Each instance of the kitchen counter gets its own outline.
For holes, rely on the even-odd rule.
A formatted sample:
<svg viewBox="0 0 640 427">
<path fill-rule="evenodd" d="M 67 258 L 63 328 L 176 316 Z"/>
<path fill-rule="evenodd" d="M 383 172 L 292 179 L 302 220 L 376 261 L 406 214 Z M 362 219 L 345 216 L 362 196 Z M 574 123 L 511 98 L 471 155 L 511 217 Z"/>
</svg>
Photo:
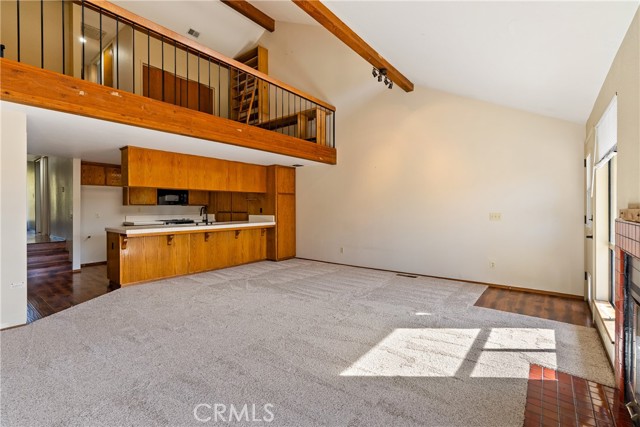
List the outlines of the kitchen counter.
<svg viewBox="0 0 640 427">
<path fill-rule="evenodd" d="M 275 217 L 268 215 L 250 215 L 248 221 L 217 222 L 208 225 L 181 224 L 177 225 L 138 225 L 106 228 L 107 240 L 107 274 L 110 281 L 122 286 L 170 277 L 224 268 L 268 259 L 267 240 L 275 240 Z"/>
<path fill-rule="evenodd" d="M 273 216 L 265 215 L 250 216 L 250 221 L 213 222 L 207 225 L 203 223 L 195 224 L 150 225 L 110 227 L 104 228 L 108 232 L 129 236 L 135 236 L 165 234 L 174 234 L 215 231 L 218 230 L 231 230 L 247 228 L 268 228 L 275 227 L 276 224 Z"/>
<path fill-rule="evenodd" d="M 265 222 L 233 221 L 231 222 L 218 222 L 207 225 L 180 224 L 176 225 L 165 225 L 161 226 L 157 225 L 149 226 L 131 226 L 111 227 L 105 228 L 106 231 L 129 236 L 145 235 L 150 234 L 162 234 L 183 233 L 204 232 L 208 231 L 250 228 L 266 228 L 275 227 L 275 221 Z"/>
</svg>

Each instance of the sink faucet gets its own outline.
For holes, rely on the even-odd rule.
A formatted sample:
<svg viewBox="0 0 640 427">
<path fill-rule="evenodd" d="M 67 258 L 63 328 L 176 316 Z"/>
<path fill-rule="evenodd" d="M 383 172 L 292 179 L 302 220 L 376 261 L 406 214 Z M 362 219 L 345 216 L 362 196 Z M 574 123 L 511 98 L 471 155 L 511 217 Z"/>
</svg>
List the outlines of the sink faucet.
<svg viewBox="0 0 640 427">
<path fill-rule="evenodd" d="M 203 205 L 200 210 L 200 215 L 204 217 L 204 221 L 207 226 L 209 224 L 208 215 L 208 207 L 207 205 Z"/>
</svg>

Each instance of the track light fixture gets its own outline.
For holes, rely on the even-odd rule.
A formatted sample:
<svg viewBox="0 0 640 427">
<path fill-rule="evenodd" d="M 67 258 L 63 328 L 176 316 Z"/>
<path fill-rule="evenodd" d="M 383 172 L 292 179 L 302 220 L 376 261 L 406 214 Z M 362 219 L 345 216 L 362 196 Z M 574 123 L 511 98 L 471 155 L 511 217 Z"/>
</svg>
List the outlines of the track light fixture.
<svg viewBox="0 0 640 427">
<path fill-rule="evenodd" d="M 384 82 L 384 84 L 389 88 L 387 89 L 391 89 L 393 88 L 393 84 L 392 80 L 389 79 L 387 75 L 387 69 L 384 68 L 378 69 L 374 67 L 372 71 L 372 77 L 377 78 L 378 82 Z"/>
</svg>

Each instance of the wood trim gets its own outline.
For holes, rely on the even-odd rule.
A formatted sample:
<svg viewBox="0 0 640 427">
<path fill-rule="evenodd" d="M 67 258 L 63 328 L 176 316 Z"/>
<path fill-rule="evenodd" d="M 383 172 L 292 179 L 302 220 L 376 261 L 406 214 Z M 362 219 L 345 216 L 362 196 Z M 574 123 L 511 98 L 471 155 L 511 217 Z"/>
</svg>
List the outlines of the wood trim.
<svg viewBox="0 0 640 427">
<path fill-rule="evenodd" d="M 275 28 L 275 20 L 245 0 L 221 0 L 221 2 L 265 29 L 270 32 L 274 32 Z"/>
<path fill-rule="evenodd" d="M 210 56 L 212 58 L 225 63 L 243 71 L 282 88 L 292 93 L 307 99 L 319 105 L 332 111 L 337 110 L 334 106 L 267 75 L 231 58 L 198 43 L 180 34 L 166 28 L 107 1 L 99 0 L 85 0 L 85 4 L 91 4 L 111 13 L 150 30 L 190 48 Z"/>
<path fill-rule="evenodd" d="M 107 263 L 107 261 L 103 261 L 99 262 L 96 262 L 81 264 L 81 268 L 99 266 L 108 264 Z"/>
<path fill-rule="evenodd" d="M 1 100 L 64 112 L 104 120 L 223 143 L 330 164 L 336 164 L 336 150 L 330 147 L 322 146 L 290 136 L 189 109 L 110 88 L 4 58 L 0 58 L 0 79 L 2 86 L 0 93 Z"/>
<path fill-rule="evenodd" d="M 371 64 L 378 69 L 386 68 L 387 72 L 387 76 L 398 86 L 402 88 L 405 92 L 409 92 L 413 91 L 414 87 L 413 83 L 384 58 L 341 20 L 328 8 L 318 0 L 291 0 L 299 7 L 343 42 L 355 52 Z"/>
<path fill-rule="evenodd" d="M 463 279 L 459 279 L 415 273 L 404 272 L 370 267 L 365 267 L 356 265 L 332 262 L 306 258 L 296 257 L 294 258 L 329 264 L 339 265 L 357 268 L 362 268 L 371 270 L 387 272 L 421 277 L 425 277 L 451 281 L 482 285 L 494 288 L 519 291 L 529 293 L 553 296 L 572 299 L 584 300 L 584 297 L 580 295 L 569 294 L 551 291 L 540 290 L 515 286 L 483 282 Z"/>
</svg>

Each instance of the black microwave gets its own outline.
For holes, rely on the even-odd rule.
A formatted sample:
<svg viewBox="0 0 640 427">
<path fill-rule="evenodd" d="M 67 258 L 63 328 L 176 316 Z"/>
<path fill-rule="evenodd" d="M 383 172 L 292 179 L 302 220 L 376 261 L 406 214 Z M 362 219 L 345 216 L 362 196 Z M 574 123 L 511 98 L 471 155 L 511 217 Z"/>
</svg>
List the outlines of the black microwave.
<svg viewBox="0 0 640 427">
<path fill-rule="evenodd" d="M 179 190 L 161 189 L 157 189 L 157 205 L 188 205 L 188 190 Z"/>
</svg>

